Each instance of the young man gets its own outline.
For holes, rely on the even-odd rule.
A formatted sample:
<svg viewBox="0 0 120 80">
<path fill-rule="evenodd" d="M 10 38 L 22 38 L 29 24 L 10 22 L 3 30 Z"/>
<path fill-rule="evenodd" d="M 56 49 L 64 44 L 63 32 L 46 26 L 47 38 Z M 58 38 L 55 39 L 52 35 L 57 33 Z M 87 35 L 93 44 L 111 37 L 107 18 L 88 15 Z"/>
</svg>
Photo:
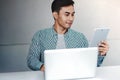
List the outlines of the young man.
<svg viewBox="0 0 120 80">
<path fill-rule="evenodd" d="M 88 42 L 86 38 L 82 33 L 74 31 L 75 30 L 70 29 L 71 26 L 74 20 L 74 13 L 75 15 L 74 6 L 74 2 L 71 0 L 54 0 L 52 4 L 52 13 L 55 21 L 54 25 L 50 28 L 38 31 L 33 37 L 32 42 L 30 46 L 29 53 L 27 60 L 28 66 L 33 70 L 39 70 L 44 71 L 44 51 L 49 49 L 53 49 L 68 48 L 77 48 L 88 47 Z M 103 41 L 98 45 L 99 50 L 98 61 L 98 62 L 97 66 L 100 66 L 104 58 L 104 54 L 105 56 L 108 50 L 108 46 L 107 42 Z"/>
</svg>

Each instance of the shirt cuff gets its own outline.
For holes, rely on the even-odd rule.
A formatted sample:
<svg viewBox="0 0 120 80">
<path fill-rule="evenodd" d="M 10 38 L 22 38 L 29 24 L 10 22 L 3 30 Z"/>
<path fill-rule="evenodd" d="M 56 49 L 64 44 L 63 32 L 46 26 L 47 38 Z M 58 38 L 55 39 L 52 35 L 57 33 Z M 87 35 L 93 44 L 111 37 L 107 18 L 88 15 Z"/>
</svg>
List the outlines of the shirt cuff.
<svg viewBox="0 0 120 80">
<path fill-rule="evenodd" d="M 36 70 L 40 70 L 40 67 L 44 64 L 40 62 L 40 64 L 39 62 L 36 66 Z"/>
<path fill-rule="evenodd" d="M 100 67 L 103 61 L 105 56 L 103 56 L 99 55 L 98 58 L 97 68 L 98 67 Z"/>
</svg>

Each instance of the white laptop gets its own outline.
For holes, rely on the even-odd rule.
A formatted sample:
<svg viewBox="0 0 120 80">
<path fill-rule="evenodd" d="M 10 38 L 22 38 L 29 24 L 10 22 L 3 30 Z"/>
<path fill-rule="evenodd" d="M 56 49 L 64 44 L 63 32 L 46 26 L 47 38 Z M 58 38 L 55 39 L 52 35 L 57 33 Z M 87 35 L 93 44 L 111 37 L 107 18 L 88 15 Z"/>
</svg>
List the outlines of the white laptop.
<svg viewBox="0 0 120 80">
<path fill-rule="evenodd" d="M 61 49 L 49 50 L 45 50 L 44 54 L 44 58 L 45 72 L 45 80 L 63 80 L 68 79 L 68 80 L 72 79 L 76 79 L 91 78 L 95 77 L 97 63 L 97 59 L 98 51 L 97 47 L 90 47 L 88 48 L 79 48 L 65 49 Z"/>
</svg>

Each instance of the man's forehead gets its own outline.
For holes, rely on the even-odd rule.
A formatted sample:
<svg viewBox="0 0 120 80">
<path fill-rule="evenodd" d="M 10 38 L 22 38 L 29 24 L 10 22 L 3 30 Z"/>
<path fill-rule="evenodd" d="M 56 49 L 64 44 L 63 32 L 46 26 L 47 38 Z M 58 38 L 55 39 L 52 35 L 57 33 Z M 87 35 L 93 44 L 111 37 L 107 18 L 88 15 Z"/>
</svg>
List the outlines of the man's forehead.
<svg viewBox="0 0 120 80">
<path fill-rule="evenodd" d="M 66 12 L 71 13 L 75 13 L 74 8 L 75 7 L 71 5 L 69 6 L 61 7 L 60 12 Z"/>
</svg>

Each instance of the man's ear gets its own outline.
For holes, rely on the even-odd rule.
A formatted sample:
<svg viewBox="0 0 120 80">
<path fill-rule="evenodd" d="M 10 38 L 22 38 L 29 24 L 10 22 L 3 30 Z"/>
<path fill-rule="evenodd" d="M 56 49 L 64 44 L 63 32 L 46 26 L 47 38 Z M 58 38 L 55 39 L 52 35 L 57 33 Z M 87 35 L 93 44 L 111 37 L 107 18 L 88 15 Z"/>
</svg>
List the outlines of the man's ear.
<svg viewBox="0 0 120 80">
<path fill-rule="evenodd" d="M 58 17 L 58 13 L 56 12 L 51 13 L 53 14 L 54 19 L 57 19 Z"/>
</svg>

